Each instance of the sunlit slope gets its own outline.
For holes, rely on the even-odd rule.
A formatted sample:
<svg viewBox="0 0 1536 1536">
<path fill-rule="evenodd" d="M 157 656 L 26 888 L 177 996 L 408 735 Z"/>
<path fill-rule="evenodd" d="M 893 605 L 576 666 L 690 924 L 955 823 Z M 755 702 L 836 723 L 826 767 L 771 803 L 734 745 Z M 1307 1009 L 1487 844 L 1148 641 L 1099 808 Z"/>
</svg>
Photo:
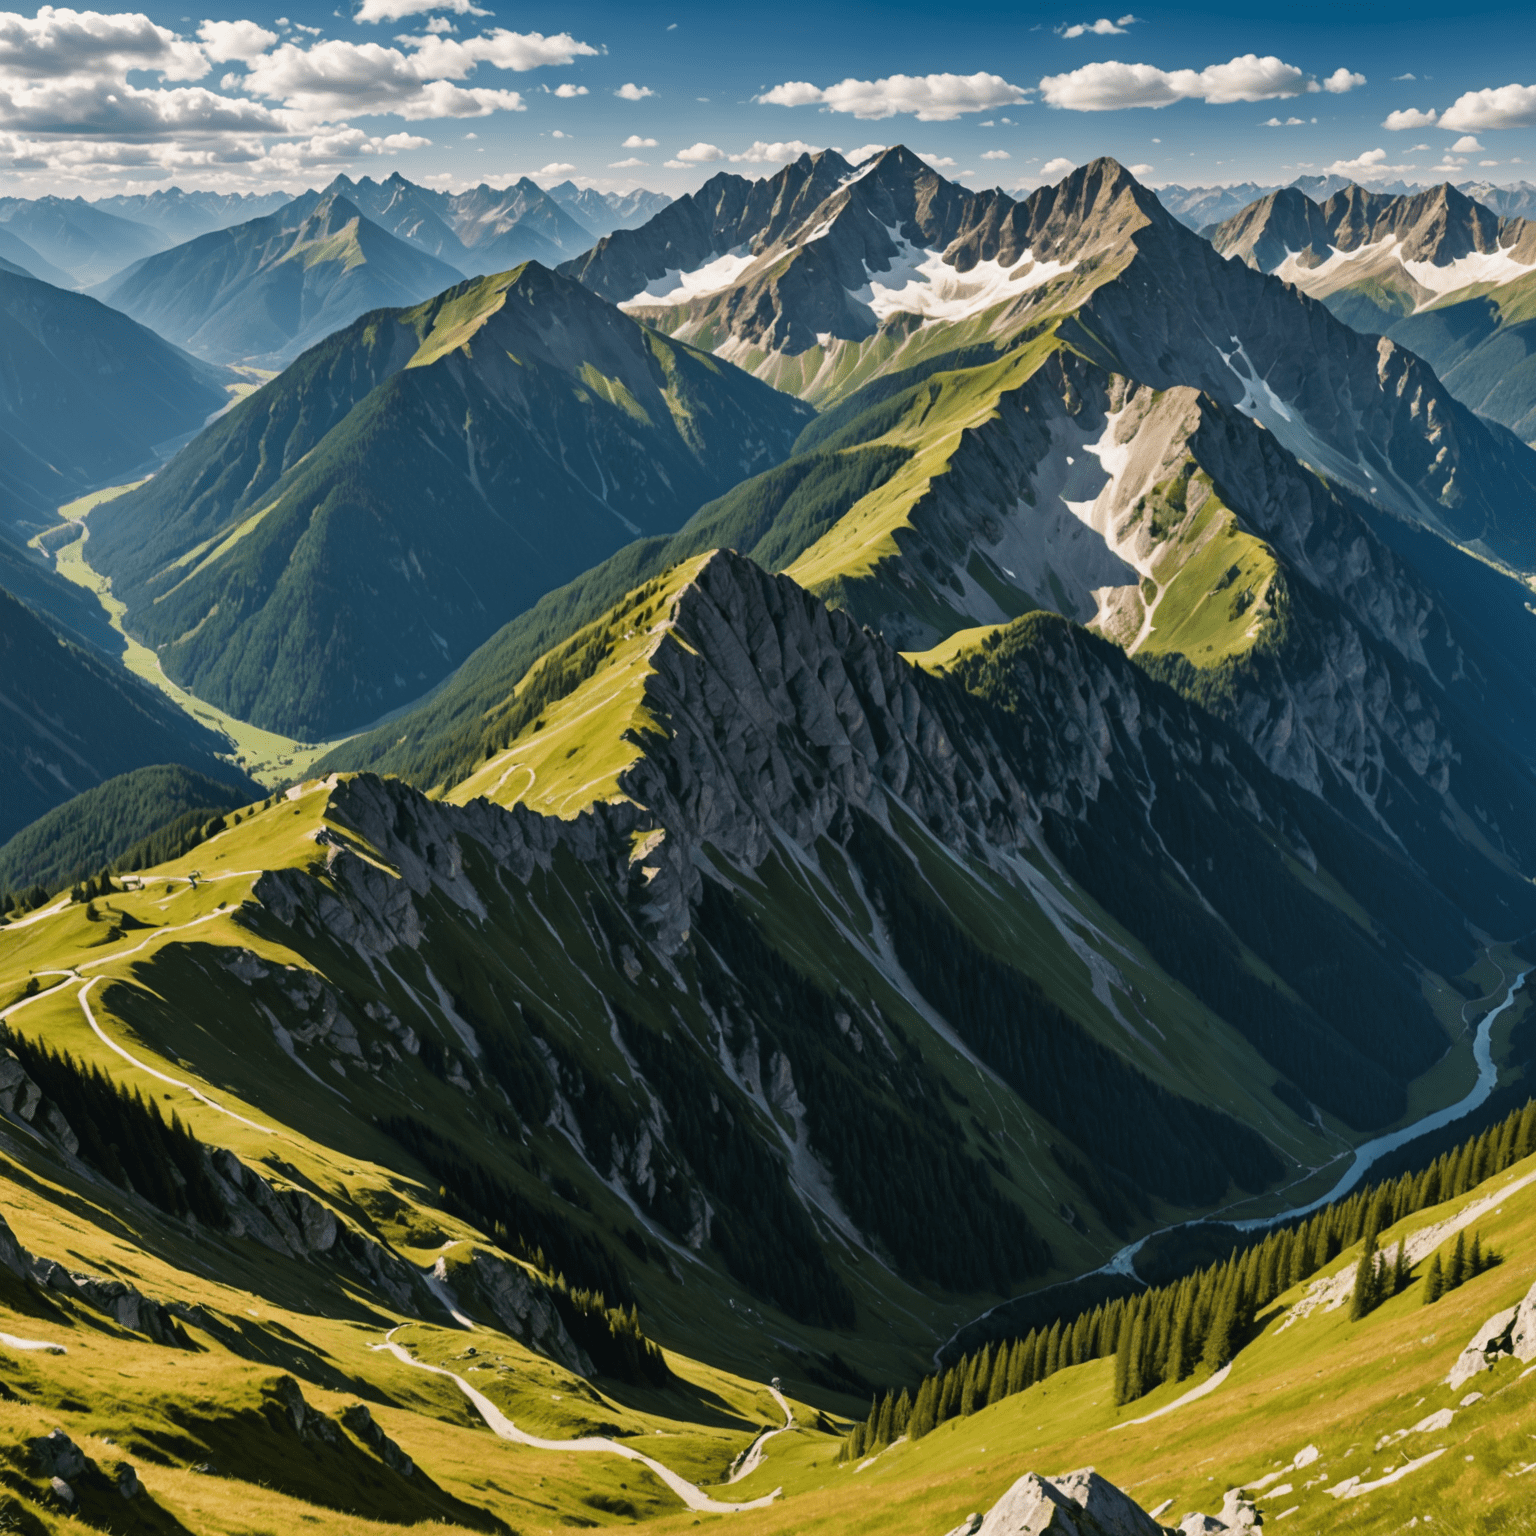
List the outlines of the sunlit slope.
<svg viewBox="0 0 1536 1536">
<path fill-rule="evenodd" d="M 740 1518 L 744 1529 L 884 1531 L 921 1536 L 951 1527 L 971 1510 L 985 1510 L 1025 1471 L 1053 1474 L 1091 1465 L 1167 1524 L 1194 1511 L 1217 1515 L 1227 1489 L 1246 1489 L 1269 1526 L 1283 1516 L 1286 1530 L 1396 1532 L 1416 1521 L 1456 1529 L 1515 1528 L 1529 1506 L 1521 1481 L 1532 1464 L 1528 1421 L 1536 1377 L 1516 1358 L 1451 1388 L 1444 1378 L 1481 1323 L 1524 1298 L 1536 1276 L 1530 1259 L 1536 1240 L 1536 1166 L 1529 1159 L 1457 1200 L 1421 1213 L 1382 1233 L 1377 1241 L 1389 1255 L 1406 1236 L 1416 1269 L 1407 1289 L 1361 1320 L 1351 1321 L 1348 1290 L 1360 1252 L 1352 1248 L 1319 1277 L 1285 1293 L 1263 1318 L 1263 1334 L 1238 1353 L 1228 1373 L 1197 1400 L 1170 1406 L 1211 1380 L 1206 1372 L 1116 1410 L 1113 1404 L 1114 1361 L 1102 1360 L 1065 1370 L 1025 1392 L 943 1426 L 916 1443 L 901 1442 L 866 1463 L 828 1466 L 817 1450 L 793 1450 L 773 1471 L 787 1490 L 784 1504 Z M 1458 1230 L 1498 1253 L 1503 1261 L 1426 1308 L 1423 1283 L 1430 1253 L 1448 1253 Z"/>
<path fill-rule="evenodd" d="M 91 558 L 127 607 L 126 629 L 155 650 L 171 678 L 242 719 L 312 741 L 355 729 L 424 694 L 499 626 L 637 535 L 673 532 L 699 504 L 783 456 L 810 410 L 728 365 L 646 330 L 569 281 L 533 264 L 458 286 L 413 309 L 377 311 L 326 340 L 204 432 L 163 475 L 91 514 Z"/>
</svg>

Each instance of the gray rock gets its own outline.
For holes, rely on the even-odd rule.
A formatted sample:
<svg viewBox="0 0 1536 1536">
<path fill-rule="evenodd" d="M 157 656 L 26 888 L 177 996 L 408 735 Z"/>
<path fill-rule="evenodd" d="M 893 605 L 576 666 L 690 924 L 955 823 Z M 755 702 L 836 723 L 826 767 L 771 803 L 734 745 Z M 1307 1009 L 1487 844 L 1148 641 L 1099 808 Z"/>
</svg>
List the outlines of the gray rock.
<svg viewBox="0 0 1536 1536">
<path fill-rule="evenodd" d="M 1492 1369 L 1499 1359 L 1513 1354 L 1511 1335 L 1520 1311 L 1518 1306 L 1505 1309 L 1495 1314 L 1483 1323 L 1453 1364 L 1444 1382 L 1454 1391 L 1479 1373 Z M 1532 1301 L 1529 1294 L 1525 1302 Z"/>
<path fill-rule="evenodd" d="M 1177 1529 L 1185 1536 L 1222 1536 L 1229 1532 L 1252 1531 L 1262 1526 L 1262 1519 L 1253 1501 L 1245 1497 L 1243 1488 L 1229 1489 L 1225 1495 L 1221 1511 L 1216 1516 L 1208 1516 L 1198 1512 L 1191 1512 L 1185 1516 Z"/>
<path fill-rule="evenodd" d="M 76 1503 L 76 1495 L 69 1482 L 58 1476 L 53 1476 L 50 1480 L 51 1489 L 57 1498 L 68 1508 L 73 1509 Z"/>
<path fill-rule="evenodd" d="M 43 1475 L 68 1479 L 76 1478 L 86 1471 L 90 1464 L 86 1456 L 62 1430 L 57 1428 L 45 1436 L 36 1438 L 27 1442 L 31 1459 Z"/>
<path fill-rule="evenodd" d="M 375 1420 L 366 1405 L 356 1402 L 343 1410 L 341 1417 L 343 1424 L 365 1444 L 374 1450 L 387 1467 L 404 1477 L 413 1476 L 414 1464 L 395 1441 L 390 1438 Z"/>
<path fill-rule="evenodd" d="M 520 1342 L 582 1376 L 594 1375 L 593 1363 L 571 1338 L 559 1315 L 547 1287 L 541 1284 L 523 1267 L 477 1248 L 457 1278 L 466 1281 L 506 1330 Z"/>
<path fill-rule="evenodd" d="M 124 1460 L 116 1463 L 113 1472 L 113 1479 L 118 1491 L 125 1500 L 130 1500 L 138 1496 L 143 1490 L 143 1486 L 132 1464 Z"/>
<path fill-rule="evenodd" d="M 344 1442 L 335 1425 L 324 1415 L 308 1404 L 296 1379 L 285 1374 L 273 1384 L 273 1394 L 286 1413 L 301 1439 L 320 1442 L 333 1447 L 340 1447 Z"/>
<path fill-rule="evenodd" d="M 1019 1479 L 983 1517 L 969 1516 L 949 1536 L 1043 1536 L 1047 1531 L 1054 1536 L 1164 1536 L 1164 1530 L 1139 1505 L 1089 1467 L 1051 1479 L 1030 1473 Z"/>
</svg>

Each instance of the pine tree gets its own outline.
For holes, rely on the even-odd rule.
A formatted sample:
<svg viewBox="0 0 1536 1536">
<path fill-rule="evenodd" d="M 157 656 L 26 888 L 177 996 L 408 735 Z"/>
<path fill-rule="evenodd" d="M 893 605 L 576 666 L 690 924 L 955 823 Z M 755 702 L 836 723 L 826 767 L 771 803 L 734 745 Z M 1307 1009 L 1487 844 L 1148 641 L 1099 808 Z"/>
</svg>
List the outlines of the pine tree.
<svg viewBox="0 0 1536 1536">
<path fill-rule="evenodd" d="M 988 1406 L 1000 1402 L 1008 1393 L 1007 1383 L 1009 1359 L 1009 1352 L 1006 1346 L 1000 1344 L 993 1365 L 985 1401 Z"/>
<path fill-rule="evenodd" d="M 881 1405 L 873 1442 L 879 1446 L 888 1446 L 894 1437 L 893 1415 L 894 1406 L 891 1394 L 887 1392 Z"/>
<path fill-rule="evenodd" d="M 1445 1291 L 1452 1290 L 1460 1286 L 1466 1278 L 1465 1232 L 1458 1232 L 1456 1240 L 1445 1276 Z"/>
<path fill-rule="evenodd" d="M 1475 1232 L 1473 1238 L 1468 1259 L 1465 1278 L 1470 1279 L 1482 1273 L 1485 1267 L 1481 1245 L 1480 1233 Z"/>
<path fill-rule="evenodd" d="M 1205 1343 L 1202 1362 L 1208 1370 L 1215 1371 L 1228 1363 L 1233 1353 L 1237 1306 L 1237 1284 L 1235 1275 L 1227 1279 L 1217 1297 Z"/>
<path fill-rule="evenodd" d="M 892 1426 L 894 1439 L 908 1432 L 913 1409 L 913 1401 L 909 1392 L 904 1388 L 894 1410 Z"/>
<path fill-rule="evenodd" d="M 935 1375 L 923 1378 L 908 1425 L 908 1434 L 914 1441 L 921 1438 L 933 1430 L 937 1420 L 937 1405 L 938 1379 Z"/>
<path fill-rule="evenodd" d="M 1129 1390 L 1131 1351 L 1134 1313 L 1130 1320 L 1122 1315 L 1115 1361 L 1113 1401 L 1118 1406 L 1130 1401 Z"/>
<path fill-rule="evenodd" d="M 1362 1251 L 1356 1268 L 1350 1314 L 1351 1320 L 1357 1320 L 1367 1315 L 1376 1306 L 1378 1283 L 1375 1233 L 1370 1233 L 1362 1246 Z"/>
<path fill-rule="evenodd" d="M 1135 1401 L 1143 1395 L 1147 1387 L 1144 1370 L 1147 1340 L 1147 1325 L 1149 1308 L 1145 1305 L 1139 1308 L 1130 1335 L 1126 1381 L 1126 1401 Z"/>
<path fill-rule="evenodd" d="M 1193 1307 L 1193 1283 L 1187 1282 L 1181 1288 L 1173 1324 L 1168 1357 L 1166 1379 L 1176 1382 L 1182 1380 L 1189 1372 L 1191 1364 L 1191 1323 Z"/>
<path fill-rule="evenodd" d="M 1411 1268 L 1407 1260 L 1405 1236 L 1400 1236 L 1393 1264 L 1391 1282 L 1391 1294 L 1396 1295 L 1402 1292 L 1411 1281 Z"/>
<path fill-rule="evenodd" d="M 1440 1255 L 1437 1251 L 1432 1258 L 1426 1274 L 1423 1301 L 1423 1305 L 1432 1305 L 1440 1299 L 1445 1290 L 1443 1269 Z"/>
</svg>

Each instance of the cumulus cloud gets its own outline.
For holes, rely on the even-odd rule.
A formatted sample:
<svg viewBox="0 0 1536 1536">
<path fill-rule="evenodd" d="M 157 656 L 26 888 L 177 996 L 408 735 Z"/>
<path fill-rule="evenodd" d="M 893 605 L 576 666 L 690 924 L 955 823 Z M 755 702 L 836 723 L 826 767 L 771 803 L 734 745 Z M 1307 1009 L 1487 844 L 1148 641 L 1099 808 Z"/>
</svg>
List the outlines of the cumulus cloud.
<svg viewBox="0 0 1536 1536">
<path fill-rule="evenodd" d="M 941 170 L 954 168 L 957 163 L 952 157 L 915 151 L 919 158 L 933 168 Z"/>
<path fill-rule="evenodd" d="M 262 55 L 279 41 L 278 35 L 248 20 L 224 21 L 205 20 L 199 28 L 198 34 L 204 54 L 213 62 L 249 62 Z"/>
<path fill-rule="evenodd" d="M 1536 86 L 1511 85 L 1464 93 L 1441 115 L 1441 127 L 1467 132 L 1536 126 Z"/>
<path fill-rule="evenodd" d="M 882 144 L 867 144 L 845 151 L 839 151 L 850 164 L 858 165 L 878 154 L 883 153 L 889 146 Z"/>
<path fill-rule="evenodd" d="M 1354 159 L 1336 161 L 1325 168 L 1326 173 L 1347 177 L 1359 181 L 1384 180 L 1411 172 L 1418 168 L 1412 164 L 1388 164 L 1386 151 L 1380 147 L 1363 153 Z"/>
<path fill-rule="evenodd" d="M 552 162 L 542 167 L 534 174 L 542 176 L 564 176 L 574 173 L 577 168 L 574 164 L 566 162 Z"/>
<path fill-rule="evenodd" d="M 1417 77 L 1413 73 L 1409 72 L 1391 78 L 1395 82 L 1416 81 Z"/>
<path fill-rule="evenodd" d="M 1079 23 L 1056 28 L 1062 38 L 1073 39 L 1088 35 L 1095 35 L 1099 36 L 1124 34 L 1130 25 L 1135 24 L 1139 19 L 1131 15 L 1124 15 L 1116 21 L 1105 18 L 1101 18 L 1091 23 Z"/>
<path fill-rule="evenodd" d="M 1024 102 L 1030 90 L 1011 84 L 998 75 L 981 72 L 966 76 L 945 73 L 922 76 L 895 75 L 872 81 L 849 78 L 823 89 L 807 82 L 785 82 L 754 98 L 760 103 L 786 106 L 821 105 L 832 112 L 849 113 L 860 119 L 878 120 L 902 113 L 914 114 L 919 121 L 950 121 L 963 114 Z"/>
<path fill-rule="evenodd" d="M 658 142 L 655 138 L 643 137 L 636 134 L 632 134 L 623 141 L 621 147 L 628 149 L 647 148 L 657 147 Z"/>
<path fill-rule="evenodd" d="M 1139 178 L 1143 178 L 1152 173 L 1155 168 L 1152 164 L 1140 163 L 1129 167 L 1130 174 Z"/>
<path fill-rule="evenodd" d="M 1386 129 L 1396 131 L 1415 129 L 1436 126 L 1439 114 L 1433 109 L 1426 111 L 1412 108 L 1396 110 L 1388 114 L 1382 125 Z"/>
<path fill-rule="evenodd" d="M 767 142 L 755 141 L 744 152 L 728 155 L 729 160 L 734 163 L 767 164 L 786 164 L 799 158 L 803 155 L 820 153 L 823 146 L 816 146 L 797 140 Z"/>
<path fill-rule="evenodd" d="M 1306 120 L 1294 115 L 1283 120 L 1277 116 L 1273 116 L 1260 125 L 1268 127 L 1284 127 L 1305 125 Z"/>
<path fill-rule="evenodd" d="M 650 162 L 634 157 L 629 157 L 620 161 L 609 163 L 609 168 L 620 169 L 636 168 L 646 166 Z"/>
<path fill-rule="evenodd" d="M 1483 152 L 1484 148 L 1478 141 L 1475 136 L 1469 134 L 1463 136 L 1450 146 L 1448 154 L 1466 154 Z"/>
<path fill-rule="evenodd" d="M 638 102 L 655 94 L 651 88 L 640 86 L 632 82 L 623 85 L 614 92 L 615 97 L 632 102 Z"/>
<path fill-rule="evenodd" d="M 1334 94 L 1344 94 L 1367 83 L 1365 76 L 1341 67 L 1320 82 L 1323 91 Z"/>
<path fill-rule="evenodd" d="M 552 94 L 563 99 L 570 99 L 590 94 L 588 87 L 566 82 L 556 87 Z"/>
<path fill-rule="evenodd" d="M 1008 151 L 999 149 L 984 151 L 980 158 L 983 160 L 1007 160 L 1012 157 Z"/>
<path fill-rule="evenodd" d="M 475 6 L 471 0 L 364 0 L 352 19 L 358 23 L 397 22 L 411 16 L 441 11 L 462 15 L 486 16 L 490 13 Z"/>
<path fill-rule="evenodd" d="M 68 177 L 89 177 L 85 166 L 163 168 L 166 174 L 206 173 L 206 178 L 270 179 L 342 164 L 353 156 L 391 154 L 422 147 L 430 141 L 412 133 L 369 134 L 345 121 L 362 112 L 418 121 L 523 110 L 520 93 L 466 80 L 478 70 L 524 71 L 596 54 L 597 49 L 568 35 L 517 34 L 501 27 L 462 41 L 437 31 L 395 40 L 398 46 L 311 39 L 319 30 L 279 20 L 270 28 L 249 20 L 202 21 L 195 37 L 185 37 L 136 13 L 108 14 L 42 6 L 34 18 L 0 11 L 0 163 L 13 171 L 46 168 Z M 472 5 L 418 3 L 414 0 L 365 0 L 359 20 L 388 20 L 433 9 L 480 15 Z M 217 65 L 238 65 L 213 84 L 200 84 Z"/>
<path fill-rule="evenodd" d="M 1040 169 L 1039 176 L 1047 180 L 1059 179 L 1075 169 L 1075 162 L 1063 157 L 1057 157 L 1047 161 Z"/>
<path fill-rule="evenodd" d="M 1183 99 L 1198 99 L 1214 105 L 1292 97 L 1323 88 L 1303 71 L 1275 57 L 1249 54 L 1203 69 L 1164 70 L 1150 65 L 1106 61 L 1089 64 L 1067 73 L 1043 78 L 1039 88 L 1048 104 L 1075 111 L 1104 111 L 1138 107 L 1161 108 Z"/>
<path fill-rule="evenodd" d="M 703 141 L 699 141 L 688 147 L 677 152 L 676 157 L 663 163 L 670 169 L 684 169 L 725 159 L 725 152 L 717 146 Z"/>
</svg>

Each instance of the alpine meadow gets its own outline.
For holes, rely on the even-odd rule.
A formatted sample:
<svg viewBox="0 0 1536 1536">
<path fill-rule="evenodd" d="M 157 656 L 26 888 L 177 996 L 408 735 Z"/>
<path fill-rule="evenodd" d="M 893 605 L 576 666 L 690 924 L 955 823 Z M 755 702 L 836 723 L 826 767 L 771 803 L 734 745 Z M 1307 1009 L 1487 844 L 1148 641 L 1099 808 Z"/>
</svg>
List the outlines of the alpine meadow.
<svg viewBox="0 0 1536 1536">
<path fill-rule="evenodd" d="M 0 1529 L 30 1536 L 539 1536 L 590 1529 L 779 1536 L 1536 1536 L 1536 172 L 1536 39 L 1515 5 L 1197 5 L 1108 17 L 1024 4 L 778 7 L 385 0 L 188 16 L 147 10 L 0 9 Z"/>
</svg>

